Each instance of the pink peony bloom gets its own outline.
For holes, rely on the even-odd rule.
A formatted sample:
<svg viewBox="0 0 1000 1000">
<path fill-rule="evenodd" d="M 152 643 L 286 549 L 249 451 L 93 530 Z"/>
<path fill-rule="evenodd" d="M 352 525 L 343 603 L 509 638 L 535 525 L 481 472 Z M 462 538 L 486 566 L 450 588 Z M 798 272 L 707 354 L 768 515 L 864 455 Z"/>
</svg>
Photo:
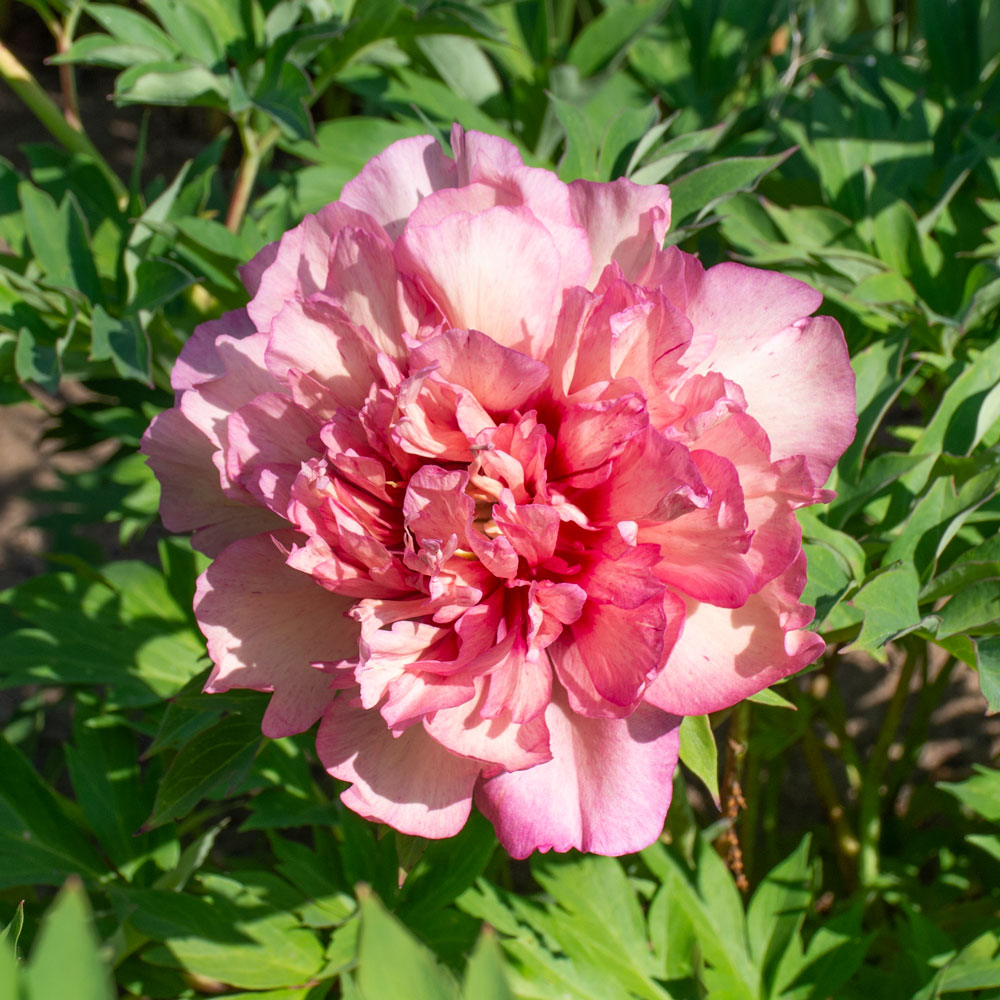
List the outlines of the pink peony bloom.
<svg viewBox="0 0 1000 1000">
<path fill-rule="evenodd" d="M 214 666 L 206 691 L 250 688 L 272 692 L 263 731 L 273 737 L 301 732 L 319 720 L 318 752 L 330 774 L 351 784 L 342 800 L 360 815 L 435 839 L 457 833 L 475 801 L 514 857 L 549 849 L 621 854 L 648 846 L 661 833 L 677 759 L 679 716 L 721 710 L 807 665 L 823 651 L 823 640 L 805 629 L 814 611 L 799 603 L 806 575 L 795 508 L 829 499 L 822 484 L 855 432 L 854 382 L 841 329 L 830 317 L 811 317 L 822 297 L 798 280 L 728 262 L 706 271 L 692 255 L 660 247 L 670 218 L 668 190 L 628 182 L 563 184 L 550 172 L 525 166 L 512 144 L 455 128 L 451 160 L 430 136 L 399 141 L 373 160 L 334 202 L 262 251 L 244 270 L 250 304 L 194 331 L 173 371 L 176 405 L 152 422 L 143 447 L 163 487 L 162 520 L 215 559 L 198 584 L 195 607 Z"/>
</svg>

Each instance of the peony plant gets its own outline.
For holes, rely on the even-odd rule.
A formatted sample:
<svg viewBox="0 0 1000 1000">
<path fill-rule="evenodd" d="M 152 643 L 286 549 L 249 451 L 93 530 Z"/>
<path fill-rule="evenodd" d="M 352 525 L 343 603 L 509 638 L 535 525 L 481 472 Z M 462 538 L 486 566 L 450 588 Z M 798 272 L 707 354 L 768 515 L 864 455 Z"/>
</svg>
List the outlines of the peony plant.
<svg viewBox="0 0 1000 1000">
<path fill-rule="evenodd" d="M 728 262 L 705 270 L 693 256 L 662 245 L 671 212 L 668 188 L 628 182 L 564 184 L 548 171 L 526 166 L 510 142 L 455 127 L 450 159 L 431 136 L 400 140 L 371 161 L 335 201 L 259 253 L 243 270 L 249 305 L 195 329 L 173 371 L 176 404 L 153 420 L 142 445 L 161 484 L 163 522 L 214 559 L 198 583 L 195 608 L 214 666 L 206 691 L 248 688 L 273 692 L 262 728 L 272 738 L 303 732 L 319 720 L 318 753 L 330 774 L 351 784 L 341 798 L 351 809 L 406 833 L 441 839 L 458 832 L 475 802 L 512 856 L 575 848 L 614 856 L 644 848 L 659 836 L 669 804 L 681 716 L 721 710 L 810 664 L 825 646 L 807 627 L 814 611 L 799 601 L 807 574 L 795 509 L 831 498 L 822 485 L 855 433 L 854 381 L 841 329 L 831 317 L 813 317 L 822 297 L 800 280 Z"/>
</svg>

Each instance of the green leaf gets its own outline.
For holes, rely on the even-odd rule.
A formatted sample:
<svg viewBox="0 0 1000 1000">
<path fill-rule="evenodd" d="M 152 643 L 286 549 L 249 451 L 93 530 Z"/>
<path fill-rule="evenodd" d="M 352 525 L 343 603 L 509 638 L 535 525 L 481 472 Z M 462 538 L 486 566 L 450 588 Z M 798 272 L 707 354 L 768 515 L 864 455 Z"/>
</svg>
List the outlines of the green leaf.
<svg viewBox="0 0 1000 1000">
<path fill-rule="evenodd" d="M 0 933 L 0 943 L 5 943 L 16 953 L 17 946 L 24 923 L 24 901 L 22 900 L 15 909 L 14 915 L 11 920 L 7 925 Z"/>
<path fill-rule="evenodd" d="M 148 337 L 135 317 L 114 318 L 100 306 L 95 306 L 92 316 L 92 330 L 91 359 L 97 361 L 110 360 L 121 377 L 136 380 L 152 386 L 150 351 Z"/>
<path fill-rule="evenodd" d="M 734 157 L 717 161 L 696 169 L 676 180 L 670 185 L 672 206 L 672 226 L 676 226 L 692 218 L 701 218 L 721 200 L 739 191 L 752 190 L 763 176 L 779 166 L 796 150 L 792 148 L 772 156 L 751 157 Z"/>
<path fill-rule="evenodd" d="M 359 892 L 361 915 L 361 922 L 358 952 L 358 985 L 366 1000 L 379 1000 L 391 997 L 406 997 L 415 1000 L 455 1000 L 459 996 L 457 985 L 448 972 L 437 964 L 432 953 L 415 938 L 383 905 L 369 890 Z"/>
<path fill-rule="evenodd" d="M 484 927 L 466 967 L 463 992 L 464 1000 L 514 1000 L 514 995 L 508 983 L 501 951 L 497 943 L 495 934 L 491 928 Z"/>
<path fill-rule="evenodd" d="M 961 782 L 938 782 L 937 787 L 956 797 L 967 807 L 991 822 L 1000 822 L 1000 770 L 974 764 L 975 775 Z"/>
<path fill-rule="evenodd" d="M 78 705 L 73 727 L 74 742 L 65 748 L 66 761 L 74 791 L 90 826 L 116 868 L 129 879 L 145 856 L 165 840 L 163 835 L 135 835 L 149 809 L 152 791 L 149 784 L 144 790 L 139 780 L 138 753 L 134 733 L 115 716 L 85 713 L 83 705 Z"/>
<path fill-rule="evenodd" d="M 433 911 L 444 908 L 475 882 L 485 869 L 497 846 L 496 836 L 490 823 L 474 811 L 460 833 L 446 841 L 424 841 L 419 859 L 414 864 L 403 886 L 397 910 L 404 921 L 417 926 Z"/>
<path fill-rule="evenodd" d="M 944 450 L 955 455 L 969 455 L 999 416 L 996 390 L 1000 380 L 1000 340 L 996 340 L 984 350 L 973 355 L 957 376 L 951 380 L 932 419 L 910 450 L 912 454 L 935 454 Z M 926 481 L 926 476 L 920 478 L 915 473 L 905 478 L 906 486 L 914 492 L 922 488 Z"/>
<path fill-rule="evenodd" d="M 694 880 L 674 849 L 655 844 L 641 853 L 647 864 L 661 879 L 668 899 L 687 916 L 705 958 L 714 968 L 717 982 L 722 982 L 733 997 L 756 997 L 759 973 L 750 959 L 743 905 L 729 870 L 702 836 L 696 842 L 696 871 Z"/>
<path fill-rule="evenodd" d="M 151 815 L 143 829 L 151 829 L 173 819 L 183 818 L 207 794 L 225 782 L 234 782 L 245 774 L 260 746 L 262 738 L 259 721 L 232 714 L 210 728 L 201 732 L 179 751 L 163 779 L 158 790 Z"/>
<path fill-rule="evenodd" d="M 942 618 L 936 634 L 942 638 L 988 626 L 996 627 L 1000 621 L 1000 575 L 979 580 L 965 587 L 957 593 L 940 609 L 936 613 Z"/>
<path fill-rule="evenodd" d="M 11 1000 L 22 1000 L 22 994 L 19 987 L 20 978 L 17 961 L 14 951 L 6 942 L 0 940 L 0 995 Z"/>
<path fill-rule="evenodd" d="M 996 637 L 974 639 L 980 689 L 987 702 L 987 714 L 995 714 L 1000 712 L 1000 638 Z"/>
<path fill-rule="evenodd" d="M 749 696 L 746 700 L 756 703 L 773 707 L 796 710 L 796 706 L 790 701 L 771 688 L 766 688 Z"/>
<path fill-rule="evenodd" d="M 68 193 L 58 208 L 47 193 L 24 180 L 18 187 L 28 240 L 37 259 L 52 284 L 81 291 L 90 301 L 99 301 L 101 296 L 100 283 L 89 245 L 82 216 L 74 196 Z"/>
<path fill-rule="evenodd" d="M 130 9 L 114 4 L 88 3 L 86 9 L 88 14 L 113 36 L 122 42 L 151 49 L 158 53 L 159 57 L 168 59 L 181 53 L 181 48 L 150 19 Z"/>
<path fill-rule="evenodd" d="M 814 933 L 803 956 L 797 960 L 792 955 L 781 965 L 774 995 L 793 1000 L 824 1000 L 838 995 L 841 988 L 854 974 L 861 965 L 876 934 L 861 934 L 862 903 L 858 900 L 847 910 L 829 920 Z"/>
<path fill-rule="evenodd" d="M 938 559 L 970 514 L 997 495 L 1000 490 L 1000 452 L 984 452 L 974 457 L 956 462 L 957 472 L 955 476 L 939 475 L 910 511 L 899 534 L 893 540 L 883 558 L 884 563 L 913 560 L 923 580 L 933 574 Z"/>
<path fill-rule="evenodd" d="M 663 17 L 671 4 L 671 0 L 641 0 L 636 3 L 610 5 L 595 18 L 583 27 L 575 37 L 567 58 L 568 62 L 577 68 L 582 78 L 590 76 L 611 63 L 623 59 L 632 40 L 649 25 Z"/>
<path fill-rule="evenodd" d="M 167 34 L 179 47 L 183 53 L 210 68 L 223 59 L 225 55 L 216 26 L 207 19 L 197 5 L 180 0 L 144 0 L 145 4 L 154 12 Z"/>
<path fill-rule="evenodd" d="M 41 343 L 33 331 L 23 326 L 18 333 L 14 353 L 15 372 L 20 380 L 26 382 L 35 382 L 53 394 L 58 392 L 60 377 L 59 359 L 54 345 Z"/>
<path fill-rule="evenodd" d="M 119 43 L 111 36 L 99 34 L 80 37 L 63 53 L 50 57 L 49 61 L 54 64 L 79 64 L 117 68 L 126 68 L 137 63 L 147 63 L 161 59 L 166 53 L 148 46 L 129 43 Z"/>
<path fill-rule="evenodd" d="M 153 890 L 130 890 L 121 897 L 134 908 L 128 919 L 138 932 L 166 944 L 170 957 L 191 973 L 218 980 L 243 989 L 270 989 L 299 986 L 315 975 L 323 964 L 323 949 L 313 932 L 299 926 L 295 916 L 269 902 L 269 889 L 224 876 L 204 875 L 197 879 L 205 895 Z"/>
<path fill-rule="evenodd" d="M 61 802 L 24 755 L 0 734 L 0 774 L 4 775 L 0 789 L 0 887 L 21 885 L 30 883 L 59 884 L 70 874 L 77 873 L 96 877 L 104 868 L 103 860 L 83 834 L 70 822 Z"/>
<path fill-rule="evenodd" d="M 786 950 L 800 931 L 812 900 L 811 877 L 809 858 L 811 836 L 806 834 L 792 853 L 766 875 L 752 897 L 747 909 L 747 925 L 750 951 L 753 961 L 762 972 L 762 995 L 771 996 L 775 971 Z"/>
<path fill-rule="evenodd" d="M 922 617 L 918 609 L 919 580 L 912 564 L 899 564 L 879 572 L 866 582 L 850 602 L 855 607 L 864 612 L 865 617 L 862 629 L 856 641 L 843 651 L 862 650 L 875 656 L 884 662 L 885 654 L 881 648 L 893 638 L 920 623 Z"/>
<path fill-rule="evenodd" d="M 171 106 L 198 105 L 223 106 L 230 88 L 229 78 L 215 73 L 201 65 L 187 61 L 142 63 L 126 70 L 117 78 L 115 91 L 116 99 L 123 104 L 141 103 Z"/>
<path fill-rule="evenodd" d="M 532 872 L 537 880 L 559 905 L 559 910 L 549 910 L 539 928 L 557 940 L 563 951 L 573 960 L 597 966 L 636 995 L 654 1000 L 665 1000 L 666 995 L 654 979 L 656 971 L 650 951 L 642 910 L 634 890 L 617 860 L 594 856 L 563 859 L 541 856 L 532 860 Z"/>
<path fill-rule="evenodd" d="M 90 908 L 85 891 L 78 880 L 69 880 L 45 915 L 31 953 L 31 960 L 24 976 L 30 1000 L 51 1000 L 58 997 L 72 997 L 76 1000 L 111 1000 L 116 995 L 109 972 L 100 957 L 97 937 L 93 926 Z"/>
<path fill-rule="evenodd" d="M 718 778 L 718 751 L 708 715 L 683 717 L 680 728 L 680 759 L 706 786 L 717 808 L 721 808 Z"/>
<path fill-rule="evenodd" d="M 587 113 L 575 104 L 552 95 L 551 100 L 555 113 L 565 133 L 565 147 L 563 155 L 559 162 L 559 177 L 565 182 L 595 176 L 599 142 L 599 138 Z"/>
</svg>

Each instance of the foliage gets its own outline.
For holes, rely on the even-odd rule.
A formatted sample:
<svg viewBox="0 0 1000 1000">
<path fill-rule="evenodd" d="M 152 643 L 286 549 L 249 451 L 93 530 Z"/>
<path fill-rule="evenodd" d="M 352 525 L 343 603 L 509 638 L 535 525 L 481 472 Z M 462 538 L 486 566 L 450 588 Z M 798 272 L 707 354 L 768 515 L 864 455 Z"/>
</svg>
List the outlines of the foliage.
<svg viewBox="0 0 1000 1000">
<path fill-rule="evenodd" d="M 132 997 L 388 998 L 867 997 L 880 987 L 913 1000 L 963 993 L 1000 997 L 1000 781 L 994 762 L 965 780 L 933 784 L 916 768 L 934 714 L 956 676 L 975 676 L 990 714 L 1000 711 L 1000 17 L 988 1 L 891 5 L 885 0 L 496 0 L 490 4 L 447 0 L 147 0 L 140 8 L 85 0 L 26 0 L 7 5 L 6 17 L 37 17 L 52 31 L 68 118 L 0 45 L 0 73 L 57 139 L 0 161 L 0 402 L 35 401 L 66 451 L 106 442 L 108 459 L 41 497 L 54 569 L 0 594 L 0 685 L 10 697 L 0 748 L 0 995 L 32 1000 L 64 995 Z M 859 434 L 829 483 L 838 496 L 825 510 L 801 514 L 817 628 L 831 653 L 813 672 L 718 717 L 685 722 L 683 760 L 725 810 L 721 820 L 692 782 L 679 781 L 663 842 L 632 858 L 538 857 L 521 866 L 498 854 L 488 823 L 474 820 L 454 843 L 425 843 L 376 830 L 339 805 L 306 737 L 261 741 L 262 697 L 248 692 L 203 696 L 207 660 L 189 608 L 201 558 L 176 539 L 114 559 L 94 539 L 94 524 L 116 523 L 121 546 L 156 537 L 157 486 L 135 451 L 143 427 L 170 401 L 168 371 L 193 325 L 242 303 L 236 267 L 304 214 L 331 200 L 368 159 L 397 137 L 446 130 L 453 120 L 515 140 L 529 161 L 558 168 L 560 176 L 670 183 L 675 204 L 670 240 L 712 262 L 727 256 L 797 275 L 820 289 L 847 334 L 859 387 Z M 95 67 L 113 69 L 115 102 L 146 108 L 132 177 L 119 178 L 76 125 L 75 88 L 105 79 Z M 846 649 L 892 665 L 897 682 L 868 749 L 855 741 L 837 653 Z M 171 121 L 165 106 L 194 107 L 204 151 L 166 177 L 144 161 L 145 130 Z M 782 778 L 804 759 L 817 818 L 779 807 Z M 727 844 L 750 889 L 745 900 L 713 843 Z M 720 785 L 716 743 L 729 747 Z"/>
</svg>

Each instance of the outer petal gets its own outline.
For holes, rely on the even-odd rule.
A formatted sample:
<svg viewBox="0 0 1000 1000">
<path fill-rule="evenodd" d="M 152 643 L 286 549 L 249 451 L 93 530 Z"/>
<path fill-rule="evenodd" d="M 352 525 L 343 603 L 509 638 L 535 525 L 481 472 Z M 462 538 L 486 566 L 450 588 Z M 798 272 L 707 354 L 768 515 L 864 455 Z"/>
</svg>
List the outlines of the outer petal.
<svg viewBox="0 0 1000 1000">
<path fill-rule="evenodd" d="M 220 487 L 218 471 L 213 463 L 216 446 L 178 407 L 160 413 L 143 436 L 142 450 L 148 457 L 148 463 L 161 484 L 160 512 L 164 524 L 171 532 L 195 531 L 192 544 L 201 551 L 213 556 L 238 538 L 282 526 L 282 521 L 269 511 L 224 496 Z"/>
<path fill-rule="evenodd" d="M 332 697 L 331 678 L 310 664 L 356 659 L 359 626 L 345 616 L 354 601 L 331 594 L 308 577 L 286 566 L 283 554 L 269 534 L 239 540 L 226 548 L 198 580 L 194 610 L 215 666 L 205 689 L 213 694 L 235 688 L 248 688 L 274 692 L 263 722 L 264 734 L 274 738 L 304 731 L 320 717 Z"/>
<path fill-rule="evenodd" d="M 741 608 L 731 610 L 689 600 L 687 619 L 681 636 L 662 671 L 646 691 L 646 701 L 663 709 L 685 715 L 703 714 L 724 709 L 810 664 L 825 650 L 824 640 L 814 633 L 800 630 L 812 619 L 812 609 L 797 602 L 805 583 L 805 559 L 802 555 L 783 576 L 770 582 Z"/>
<path fill-rule="evenodd" d="M 514 858 L 524 858 L 534 851 L 575 849 L 609 855 L 621 855 L 647 848 L 660 834 L 671 796 L 672 776 L 677 762 L 679 719 L 643 704 L 625 719 L 589 719 L 571 713 L 563 697 L 556 697 L 545 713 L 553 759 L 524 771 L 502 774 L 482 782 L 476 790 L 476 804 L 494 825 L 503 846 Z"/>
<path fill-rule="evenodd" d="M 345 695 L 337 698 L 324 715 L 317 739 L 317 750 L 324 766 L 332 776 L 354 783 L 341 797 L 347 806 L 366 818 L 387 823 L 403 833 L 431 838 L 451 837 L 462 828 L 470 812 L 473 789 L 481 764 L 455 755 L 437 743 L 419 726 L 410 727 L 396 739 L 377 712 L 364 710 Z"/>
<path fill-rule="evenodd" d="M 347 225 L 377 233 L 379 225 L 372 217 L 340 201 L 326 206 L 316 215 L 307 216 L 300 225 L 284 234 L 278 244 L 267 247 L 248 266 L 247 277 L 253 298 L 246 308 L 258 331 L 267 332 L 273 319 L 287 302 L 296 297 L 307 297 L 324 288 L 329 273 L 331 244 L 335 234 Z"/>
<path fill-rule="evenodd" d="M 627 279 L 634 281 L 662 244 L 670 219 L 670 201 L 668 188 L 661 185 L 638 185 L 622 178 L 610 183 L 600 183 L 578 180 L 570 184 L 570 196 L 574 214 L 579 224 L 586 230 L 590 243 L 593 266 L 588 287 L 593 287 L 606 266 L 615 260 Z"/>
<path fill-rule="evenodd" d="M 394 240 L 401 233 L 409 216 L 423 198 L 436 190 L 456 186 L 457 174 L 455 163 L 446 156 L 433 136 L 419 136 L 397 141 L 370 161 L 356 178 L 344 186 L 340 202 L 371 214 Z"/>
<path fill-rule="evenodd" d="M 695 331 L 694 342 L 707 333 L 715 336 L 714 348 L 695 370 L 700 374 L 714 369 L 740 385 L 746 397 L 748 412 L 762 425 L 771 442 L 773 460 L 803 454 L 818 485 L 822 483 L 852 439 L 856 423 L 854 378 L 840 325 L 828 317 L 807 319 L 823 299 L 812 287 L 786 276 L 725 262 L 706 272 L 687 310 Z"/>
</svg>

